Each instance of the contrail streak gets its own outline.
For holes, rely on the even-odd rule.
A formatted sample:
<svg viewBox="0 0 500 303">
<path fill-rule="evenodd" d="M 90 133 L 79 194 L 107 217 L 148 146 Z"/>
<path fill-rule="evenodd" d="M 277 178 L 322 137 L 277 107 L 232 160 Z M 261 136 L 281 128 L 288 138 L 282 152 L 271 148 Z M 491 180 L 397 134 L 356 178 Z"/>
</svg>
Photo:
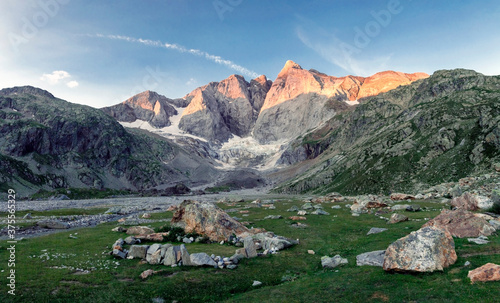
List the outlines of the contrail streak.
<svg viewBox="0 0 500 303">
<path fill-rule="evenodd" d="M 210 54 L 204 51 L 196 49 L 189 49 L 177 44 L 164 43 L 158 40 L 154 40 L 144 39 L 118 35 L 109 35 L 98 34 L 94 35 L 90 35 L 88 36 L 95 37 L 116 40 L 120 40 L 129 42 L 134 43 L 139 43 L 147 46 L 158 47 L 174 50 L 183 53 L 187 53 L 201 57 L 203 57 L 209 60 L 218 64 L 223 65 L 240 73 L 241 74 L 254 78 L 259 76 L 257 73 L 246 68 L 236 64 L 229 60 L 223 59 L 222 57 Z"/>
</svg>

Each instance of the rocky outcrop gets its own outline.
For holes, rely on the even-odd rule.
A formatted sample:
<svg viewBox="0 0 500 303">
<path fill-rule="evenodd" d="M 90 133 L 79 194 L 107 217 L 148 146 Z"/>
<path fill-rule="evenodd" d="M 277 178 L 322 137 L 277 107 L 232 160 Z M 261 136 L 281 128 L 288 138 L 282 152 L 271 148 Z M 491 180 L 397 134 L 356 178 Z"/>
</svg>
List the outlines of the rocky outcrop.
<svg viewBox="0 0 500 303">
<path fill-rule="evenodd" d="M 445 268 L 455 263 L 457 259 L 452 236 L 447 232 L 435 227 L 424 227 L 392 243 L 385 252 L 383 267 L 385 271 L 408 272 L 426 272 L 441 271 Z"/>
<path fill-rule="evenodd" d="M 249 84 L 242 76 L 237 75 L 233 75 L 228 78 L 220 82 L 212 82 L 207 85 L 198 88 L 183 98 L 190 101 L 182 115 L 179 126 L 183 130 L 187 132 L 210 140 L 214 140 L 223 142 L 231 138 L 233 134 L 242 137 L 249 135 L 254 125 L 265 98 L 266 94 L 270 87 L 270 83 L 264 75 L 252 80 Z"/>
<path fill-rule="evenodd" d="M 103 111 L 117 120 L 121 122 L 133 122 L 137 120 L 148 121 L 153 127 L 160 128 L 171 125 L 169 118 L 172 116 L 177 114 L 177 110 L 172 106 L 173 100 L 167 98 L 155 92 L 149 90 L 136 95 L 117 105 L 102 108 Z"/>
<path fill-rule="evenodd" d="M 242 224 L 231 217 L 225 212 L 214 204 L 207 202 L 201 202 L 190 200 L 186 200 L 181 204 L 171 220 L 172 224 L 180 226 L 184 229 L 186 233 L 196 233 L 207 237 L 213 241 L 227 241 L 230 236 L 249 232 L 251 231 Z"/>
<path fill-rule="evenodd" d="M 335 106 L 335 101 L 354 101 L 362 97 L 372 96 L 389 90 L 401 85 L 406 85 L 418 79 L 429 77 L 427 74 L 406 74 L 394 72 L 383 72 L 367 78 L 350 76 L 340 78 L 326 75 L 315 70 L 305 70 L 299 65 L 292 61 L 287 61 L 284 67 L 278 75 L 267 95 L 256 123 L 253 135 L 260 143 L 265 143 L 298 137 L 310 129 L 316 128 L 335 115 L 341 109 Z"/>
</svg>

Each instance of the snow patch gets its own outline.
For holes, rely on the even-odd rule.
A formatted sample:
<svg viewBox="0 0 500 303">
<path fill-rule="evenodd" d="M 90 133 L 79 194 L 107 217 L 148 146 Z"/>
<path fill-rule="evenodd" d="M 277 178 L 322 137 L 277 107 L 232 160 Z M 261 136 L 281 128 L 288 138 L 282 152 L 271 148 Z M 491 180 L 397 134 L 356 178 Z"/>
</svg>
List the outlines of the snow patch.
<svg viewBox="0 0 500 303">
<path fill-rule="evenodd" d="M 355 101 L 344 101 L 347 105 L 351 106 L 358 105 L 359 103 L 359 101 L 357 100 L 353 100 Z"/>
<path fill-rule="evenodd" d="M 172 125 L 162 128 L 155 128 L 145 121 L 141 120 L 137 120 L 133 122 L 120 122 L 121 126 L 132 128 L 137 128 L 147 130 L 151 132 L 170 139 L 176 139 L 176 137 L 190 137 L 204 142 L 208 142 L 204 138 L 192 135 L 184 131 L 179 128 L 179 123 L 181 119 L 183 111 L 187 108 L 181 108 L 171 105 L 176 109 L 178 114 L 170 117 L 169 119 Z"/>
</svg>

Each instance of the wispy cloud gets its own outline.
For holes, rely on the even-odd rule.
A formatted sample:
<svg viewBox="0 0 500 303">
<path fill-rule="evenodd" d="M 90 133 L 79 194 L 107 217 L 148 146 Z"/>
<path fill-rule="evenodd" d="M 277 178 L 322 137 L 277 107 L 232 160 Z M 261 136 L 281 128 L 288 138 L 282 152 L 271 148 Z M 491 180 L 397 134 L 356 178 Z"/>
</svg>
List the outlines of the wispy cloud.
<svg viewBox="0 0 500 303">
<path fill-rule="evenodd" d="M 380 56 L 373 56 L 368 49 L 363 49 L 355 46 L 352 42 L 344 41 L 337 37 L 333 31 L 328 31 L 310 21 L 300 18 L 302 24 L 296 28 L 296 34 L 302 43 L 320 55 L 324 59 L 340 67 L 346 71 L 354 75 L 368 76 L 385 69 L 387 69 L 387 65 L 391 57 L 391 54 Z"/>
<path fill-rule="evenodd" d="M 256 72 L 252 71 L 229 60 L 227 60 L 219 56 L 213 55 L 201 50 L 195 49 L 189 49 L 183 46 L 177 44 L 165 43 L 158 40 L 154 40 L 144 39 L 118 35 L 109 35 L 97 34 L 95 35 L 89 35 L 90 37 L 94 37 L 125 41 L 133 43 L 139 43 L 147 46 L 164 48 L 177 51 L 181 53 L 186 53 L 197 56 L 203 57 L 208 60 L 227 67 L 238 72 L 238 73 L 254 78 L 259 76 Z"/>
<path fill-rule="evenodd" d="M 61 70 L 57 70 L 59 71 L 53 71 L 52 73 L 48 74 L 44 74 L 40 77 L 40 81 L 41 80 L 50 84 L 50 85 L 54 85 L 58 84 L 64 80 L 68 80 L 72 77 L 71 76 L 68 72 Z M 65 81 L 66 86 L 70 88 L 74 88 L 78 86 L 79 84 L 77 81 L 73 80 L 69 81 Z"/>
<path fill-rule="evenodd" d="M 191 78 L 184 84 L 191 86 L 189 85 L 193 85 L 197 84 L 197 80 L 195 78 Z"/>
</svg>

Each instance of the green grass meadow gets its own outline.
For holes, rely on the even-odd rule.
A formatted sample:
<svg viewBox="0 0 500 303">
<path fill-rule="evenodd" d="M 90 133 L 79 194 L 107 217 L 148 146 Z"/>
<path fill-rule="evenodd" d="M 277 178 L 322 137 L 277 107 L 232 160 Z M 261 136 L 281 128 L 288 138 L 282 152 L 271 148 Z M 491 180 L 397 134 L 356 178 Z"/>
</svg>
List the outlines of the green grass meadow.
<svg viewBox="0 0 500 303">
<path fill-rule="evenodd" d="M 144 264 L 139 260 L 118 260 L 107 254 L 115 240 L 128 235 L 110 231 L 117 223 L 106 223 L 93 228 L 83 228 L 22 240 L 16 244 L 16 296 L 9 295 L 7 284 L 9 254 L 7 241 L 0 241 L 0 302 L 121 302 L 153 302 L 156 297 L 168 302 L 295 302 L 500 302 L 500 282 L 478 283 L 472 285 L 467 277 L 468 271 L 489 262 L 500 264 L 500 239 L 496 235 L 490 237 L 491 243 L 484 245 L 469 244 L 466 239 L 454 239 L 458 258 L 456 263 L 442 272 L 423 274 L 393 274 L 384 272 L 380 267 L 356 266 L 356 255 L 366 252 L 385 249 L 390 243 L 418 229 L 425 223 L 425 218 L 435 217 L 445 205 L 426 201 L 413 202 L 426 209 L 417 213 L 403 212 L 410 217 L 410 221 L 389 225 L 383 220 L 373 214 L 364 214 L 354 218 L 344 203 L 322 203 L 329 216 L 307 215 L 306 228 L 293 227 L 288 217 L 297 214 L 285 211 L 293 205 L 301 206 L 304 202 L 292 200 L 276 200 L 276 209 L 250 208 L 248 216 L 235 212 L 229 213 L 251 223 L 249 226 L 260 227 L 279 235 L 300 240 L 300 244 L 274 255 L 242 260 L 236 270 L 193 267 L 172 267 Z M 237 247 L 228 245 L 196 243 L 185 245 L 190 253 L 203 252 L 230 257 Z M 322 255 L 333 256 L 337 254 L 348 259 L 349 264 L 333 269 L 322 269 L 320 260 Z M 144 281 L 138 276 L 146 269 L 162 270 Z M 384 227 L 390 229 L 382 233 L 366 235 L 371 227 Z M 249 202 L 242 202 L 232 206 L 218 205 L 224 209 L 232 208 L 243 209 Z M 172 216 L 171 212 L 153 214 L 153 219 L 166 219 Z M 80 214 L 81 210 L 62 210 L 62 214 Z M 268 215 L 282 215 L 285 219 L 262 219 Z M 251 287 L 254 280 L 262 281 L 262 286 Z M 159 228 L 164 222 L 150 224 L 154 228 Z M 342 209 L 330 209 L 335 204 L 341 205 Z M 470 267 L 463 267 L 466 261 L 473 263 Z M 77 239 L 68 238 L 70 234 L 76 234 Z M 307 250 L 315 250 L 315 255 L 308 254 Z M 82 270 L 89 270 L 89 273 L 82 274 Z"/>
</svg>

